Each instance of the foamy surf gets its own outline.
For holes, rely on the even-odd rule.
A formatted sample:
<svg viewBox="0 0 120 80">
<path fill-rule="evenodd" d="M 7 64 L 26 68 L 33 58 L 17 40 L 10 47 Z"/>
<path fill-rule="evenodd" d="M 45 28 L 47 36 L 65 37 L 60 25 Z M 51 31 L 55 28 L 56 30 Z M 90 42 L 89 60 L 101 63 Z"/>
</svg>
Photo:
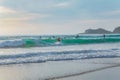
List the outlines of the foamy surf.
<svg viewBox="0 0 120 80">
<path fill-rule="evenodd" d="M 119 48 L 113 49 L 109 48 L 111 49 L 104 49 L 106 50 L 100 49 L 84 50 L 71 50 L 67 49 L 69 50 L 54 51 L 50 51 L 50 50 L 46 52 L 31 52 L 21 53 L 17 54 L 19 53 L 14 54 L 14 53 L 3 55 L 5 54 L 0 55 L 0 65 L 16 64 L 20 64 L 31 63 L 41 63 L 51 61 L 59 61 L 74 60 L 82 60 L 87 59 L 102 58 L 119 58 L 120 56 L 120 50 Z"/>
<path fill-rule="evenodd" d="M 102 35 L 82 35 L 76 38 L 76 36 L 74 35 L 70 35 L 68 36 L 64 35 L 52 37 L 53 36 L 41 36 L 43 37 L 37 36 L 18 36 L 8 37 L 4 37 L 0 38 L 0 48 L 14 48 L 18 47 L 16 48 L 20 47 L 24 48 L 29 47 L 41 47 L 52 46 L 56 46 L 60 45 L 58 46 L 71 45 L 78 45 L 87 44 L 91 44 L 106 43 L 111 43 L 120 42 L 120 35 L 116 34 L 117 35 L 106 35 L 105 39 Z M 56 39 L 59 37 L 61 37 L 61 41 L 60 42 Z"/>
<path fill-rule="evenodd" d="M 9 37 L 5 38 L 5 37 L 0 38 L 0 65 L 15 64 L 35 63 L 41 63 L 51 61 L 59 61 L 76 60 L 92 59 L 97 58 L 119 58 L 120 56 L 120 49 L 119 47 L 120 43 L 120 39 L 119 35 L 106 35 L 106 36 L 105 40 L 101 35 L 88 35 L 80 36 L 76 38 L 75 35 L 67 35 L 62 36 L 55 36 L 54 38 L 51 36 L 41 36 L 43 37 L 35 36 L 27 36 L 29 37 L 17 36 Z M 59 41 L 55 40 L 59 37 L 61 37 L 61 41 Z M 100 43 L 102 44 L 99 44 Z M 83 44 L 85 45 L 82 45 Z"/>
</svg>

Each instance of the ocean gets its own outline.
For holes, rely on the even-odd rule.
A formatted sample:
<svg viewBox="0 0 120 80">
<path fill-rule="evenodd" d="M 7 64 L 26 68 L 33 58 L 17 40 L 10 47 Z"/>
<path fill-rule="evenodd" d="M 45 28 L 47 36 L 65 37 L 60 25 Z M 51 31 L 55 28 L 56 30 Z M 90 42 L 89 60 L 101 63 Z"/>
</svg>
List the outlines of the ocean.
<svg viewBox="0 0 120 80">
<path fill-rule="evenodd" d="M 120 62 L 120 34 L 108 34 L 104 35 L 100 34 L 80 34 L 78 35 L 52 35 L 32 36 L 0 36 L 0 80 L 102 80 L 115 80 L 119 80 L 120 78 L 118 74 L 120 74 L 119 70 Z M 111 77 L 106 77 L 109 76 Z"/>
<path fill-rule="evenodd" d="M 17 64 L 36 63 L 41 63 L 49 61 L 60 61 L 71 60 L 75 60 L 99 58 L 119 58 L 120 56 L 120 34 L 106 34 L 105 36 L 100 34 L 82 34 L 78 36 L 74 35 L 56 35 L 48 36 L 50 35 L 40 36 L 1 36 L 0 39 L 0 65 Z M 58 43 L 57 38 L 61 38 L 61 40 L 58 45 Z"/>
</svg>

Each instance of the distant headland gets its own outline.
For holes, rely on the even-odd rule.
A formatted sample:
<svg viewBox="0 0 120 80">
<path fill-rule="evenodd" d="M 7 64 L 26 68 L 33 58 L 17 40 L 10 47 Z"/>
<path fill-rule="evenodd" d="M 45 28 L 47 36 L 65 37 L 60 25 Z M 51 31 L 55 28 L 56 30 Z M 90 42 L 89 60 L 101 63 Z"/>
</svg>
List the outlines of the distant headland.
<svg viewBox="0 0 120 80">
<path fill-rule="evenodd" d="M 86 31 L 82 34 L 120 34 L 120 26 L 118 27 L 116 27 L 113 31 L 109 31 L 101 28 L 95 29 L 90 29 L 84 30 Z"/>
</svg>

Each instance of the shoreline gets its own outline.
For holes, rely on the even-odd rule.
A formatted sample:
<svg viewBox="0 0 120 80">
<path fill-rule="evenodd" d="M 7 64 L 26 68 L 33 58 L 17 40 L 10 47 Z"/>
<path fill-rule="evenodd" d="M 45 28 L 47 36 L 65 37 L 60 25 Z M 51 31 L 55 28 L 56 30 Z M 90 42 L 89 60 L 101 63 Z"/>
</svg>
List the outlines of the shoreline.
<svg viewBox="0 0 120 80">
<path fill-rule="evenodd" d="M 118 58 L 108 58 L 110 59 L 103 58 L 105 59 L 101 58 L 103 59 L 93 59 L 87 60 L 89 59 L 83 60 L 79 60 L 63 61 L 53 61 L 42 63 L 23 64 L 7 65 L 0 66 L 0 80 L 59 80 L 59 79 L 61 80 L 67 78 L 75 77 L 79 76 L 88 75 L 88 73 L 91 74 L 96 72 L 103 71 L 103 72 L 108 69 L 111 70 L 113 68 L 120 66 L 120 59 Z M 76 80 L 77 79 L 70 79 L 72 80 Z M 81 77 L 80 79 L 77 80 L 82 80 Z"/>
<path fill-rule="evenodd" d="M 57 80 L 64 78 L 68 78 L 72 77 L 79 76 L 87 74 L 98 71 L 109 69 L 116 67 L 120 67 L 120 64 L 115 64 L 117 65 L 113 65 L 105 67 L 95 69 L 86 71 L 84 72 L 82 72 L 74 74 L 67 75 L 58 77 L 48 78 L 50 79 L 44 79 L 47 80 L 55 80 L 59 79 Z"/>
</svg>

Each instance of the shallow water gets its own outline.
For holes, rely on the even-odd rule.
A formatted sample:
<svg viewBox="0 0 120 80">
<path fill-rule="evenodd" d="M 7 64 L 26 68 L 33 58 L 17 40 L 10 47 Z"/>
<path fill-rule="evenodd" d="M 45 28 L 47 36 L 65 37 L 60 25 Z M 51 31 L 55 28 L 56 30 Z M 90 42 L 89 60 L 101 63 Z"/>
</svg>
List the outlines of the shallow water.
<svg viewBox="0 0 120 80">
<path fill-rule="evenodd" d="M 81 72 L 82 72 L 93 69 L 102 67 L 111 65 L 109 64 L 97 64 L 85 62 L 84 63 L 80 61 L 62 61 L 58 62 L 50 62 L 44 63 L 30 64 L 12 65 L 8 65 L 0 66 L 0 80 L 42 80 L 49 79 L 49 78 L 62 76 L 76 73 Z"/>
<path fill-rule="evenodd" d="M 60 46 L 44 47 L 40 47 L 24 48 L 14 48 L 4 49 L 0 49 L 0 65 L 13 64 L 17 64 L 34 63 L 38 63 L 50 61 L 55 61 L 72 60 L 77 60 L 86 59 L 103 58 L 119 58 L 120 56 L 120 43 L 107 43 L 105 44 L 97 44 L 81 45 L 64 46 Z"/>
<path fill-rule="evenodd" d="M 4 37 L 0 38 L 1 41 L 4 41 L 2 42 L 0 42 L 0 46 L 3 45 L 0 48 L 0 80 L 43 80 L 48 79 L 48 80 L 55 77 L 60 77 L 64 76 L 78 73 L 95 69 L 110 66 L 120 64 L 120 48 L 119 35 L 107 35 L 105 39 L 99 35 L 90 35 L 86 36 L 80 36 L 80 37 L 76 39 L 75 36 L 67 36 L 67 38 L 63 40 L 62 44 L 54 44 L 53 46 L 54 40 L 56 43 L 56 39 L 53 38 L 49 39 L 47 39 L 51 36 L 44 36 L 41 38 L 40 39 L 37 38 L 40 36 L 34 37 L 25 37 L 27 36 L 21 37 Z M 89 44 L 85 42 L 85 44 L 81 44 L 81 40 L 90 42 L 90 44 Z M 87 80 L 89 79 L 89 75 L 88 74 L 88 78 L 81 77 L 80 79 L 84 79 Z M 41 41 L 42 38 L 43 43 L 42 45 L 38 43 L 39 40 Z M 79 80 L 79 78 L 67 78 L 73 80 L 77 79 Z M 96 40 L 100 40 L 100 44 L 99 42 L 96 42 Z M 56 36 L 59 37 L 66 37 L 64 36 Z M 106 77 L 101 78 L 104 80 Z M 26 43 L 30 45 L 25 45 Z M 98 75 L 94 76 L 93 77 L 93 78 L 97 76 Z M 115 68 L 115 72 L 117 72 L 116 70 Z M 26 41 L 27 38 L 27 43 Z M 107 40 L 105 41 L 102 40 Z M 47 43 L 49 42 L 50 44 Z M 97 78 L 93 79 L 94 80 Z M 109 41 L 110 39 L 110 43 Z M 93 43 L 94 41 L 94 45 Z M 22 46 L 21 44 L 22 42 Z"/>
<path fill-rule="evenodd" d="M 110 59 L 102 58 L 104 59 L 99 59 L 81 60 L 75 61 L 77 60 L 69 61 L 58 61 L 60 62 L 55 61 L 43 63 L 38 63 L 26 64 L 22 64 L 4 65 L 0 66 L 0 80 L 44 80 L 56 77 L 60 77 L 73 74 L 85 72 L 91 70 L 99 69 L 100 68 L 109 66 L 118 64 L 120 63 L 120 59 L 118 58 L 108 58 Z M 102 75 L 104 74 L 104 75 L 108 75 L 109 73 L 112 74 L 112 72 L 106 73 L 104 73 L 104 69 L 103 72 L 99 73 L 99 71 L 94 72 L 92 73 L 88 73 L 87 75 L 87 73 L 83 75 L 64 78 L 61 79 L 65 80 L 63 79 L 68 80 L 78 80 L 82 79 L 85 80 L 89 80 L 89 77 L 92 75 L 94 77 L 90 78 L 90 79 L 97 80 L 93 78 L 99 76 L 98 78 L 103 80 L 107 78 L 108 77 Z M 114 69 L 113 73 L 115 73 L 112 77 L 116 79 L 117 80 L 119 80 L 120 77 L 115 78 L 117 77 L 113 76 L 118 73 L 119 75 L 120 73 L 117 69 Z M 112 71 L 113 70 L 109 70 L 113 68 L 109 68 L 108 70 Z M 104 76 L 101 78 L 100 78 L 100 76 Z M 101 75 L 98 75 L 99 74 Z"/>
<path fill-rule="evenodd" d="M 119 80 L 120 78 L 120 74 L 119 76 L 120 72 L 120 67 L 114 67 L 116 68 L 112 68 L 104 70 L 98 71 L 91 73 L 86 74 L 84 75 L 80 75 L 72 77 L 65 78 L 59 79 L 55 79 L 58 80 Z"/>
</svg>

